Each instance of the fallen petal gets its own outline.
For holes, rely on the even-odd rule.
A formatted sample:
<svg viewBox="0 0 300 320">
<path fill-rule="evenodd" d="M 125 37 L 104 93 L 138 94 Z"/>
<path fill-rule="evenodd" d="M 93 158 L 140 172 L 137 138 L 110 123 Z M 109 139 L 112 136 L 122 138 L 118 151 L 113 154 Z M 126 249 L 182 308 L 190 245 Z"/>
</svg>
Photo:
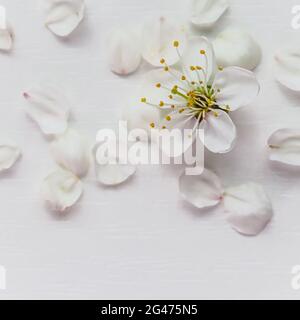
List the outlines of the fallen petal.
<svg viewBox="0 0 300 320">
<path fill-rule="evenodd" d="M 136 166 L 132 165 L 125 156 L 125 154 L 119 153 L 117 149 L 120 144 L 125 143 L 121 141 L 110 140 L 106 142 L 96 145 L 94 149 L 94 153 L 96 173 L 97 181 L 104 185 L 111 186 L 120 184 L 124 182 L 130 178 L 136 171 Z M 118 150 L 125 150 L 121 148 Z"/>
<path fill-rule="evenodd" d="M 0 50 L 5 51 L 9 51 L 12 49 L 13 45 L 13 32 L 11 28 L 9 27 L 5 27 L 7 28 L 0 28 Z"/>
<path fill-rule="evenodd" d="M 47 0 L 48 4 L 48 8 L 46 10 L 46 19 L 45 24 L 48 29 L 56 35 L 61 37 L 65 37 L 70 35 L 78 26 L 84 18 L 85 8 L 85 4 L 84 0 Z"/>
<path fill-rule="evenodd" d="M 262 186 L 254 183 L 249 183 L 226 189 L 224 193 L 224 205 L 227 216 L 227 220 L 233 228 L 240 233 L 247 235 L 256 235 L 262 231 L 270 221 L 273 215 L 272 205 Z"/>
<path fill-rule="evenodd" d="M 121 28 L 113 31 L 110 36 L 109 41 L 109 51 L 108 49 L 109 57 L 109 61 L 111 70 L 116 73 L 122 75 L 126 75 L 131 73 L 135 71 L 139 66 L 142 58 L 141 55 L 140 39 L 136 33 L 128 29 Z"/>
<path fill-rule="evenodd" d="M 229 4 L 227 0 L 193 0 L 192 6 L 192 10 L 193 14 L 191 18 L 191 22 L 199 27 L 205 28 L 209 28 L 211 27 L 216 23 L 229 7 Z"/>
<path fill-rule="evenodd" d="M 269 159 L 272 161 L 275 161 L 290 165 L 300 166 L 300 129 L 291 129 L 285 128 L 287 129 L 280 129 L 276 131 L 272 134 L 268 140 L 268 144 L 270 149 Z"/>
<path fill-rule="evenodd" d="M 0 172 L 4 171 L 11 168 L 19 158 L 21 154 L 21 150 L 12 142 L 8 141 L 0 141 Z"/>
<path fill-rule="evenodd" d="M 222 199 L 223 188 L 222 187 L 221 182 L 218 176 L 212 172 L 206 169 L 205 168 L 201 175 L 187 175 L 184 173 L 180 176 L 179 181 L 179 189 L 181 194 L 185 200 L 193 205 L 198 208 L 205 208 L 214 206 L 220 203 Z"/>
<path fill-rule="evenodd" d="M 63 133 L 67 129 L 70 110 L 69 102 L 66 99 L 57 89 L 49 86 L 41 88 L 34 88 L 30 90 L 23 93 L 24 98 L 29 102 L 28 106 L 26 109 L 27 114 L 37 123 L 43 133 L 47 135 L 54 135 Z"/>
<path fill-rule="evenodd" d="M 154 66 L 162 66 L 161 59 L 163 58 L 169 66 L 173 65 L 178 62 L 180 58 L 176 49 L 174 46 L 174 41 L 178 41 L 179 47 L 177 48 L 182 55 L 186 47 L 187 43 L 187 37 L 185 27 L 174 22 L 170 21 L 163 17 L 162 18 L 147 22 L 144 26 L 142 37 L 143 44 L 142 47 L 142 55 L 145 60 L 149 63 Z"/>
<path fill-rule="evenodd" d="M 281 50 L 274 57 L 274 74 L 276 79 L 283 85 L 292 90 L 296 91 L 300 91 L 300 46 L 296 44 L 296 46 Z"/>
<path fill-rule="evenodd" d="M 54 172 L 44 179 L 41 189 L 41 194 L 44 199 L 53 211 L 62 212 L 71 207 L 79 200 L 83 192 L 83 186 L 81 181 L 74 175 L 70 172 L 65 170 L 60 169 Z"/>
<path fill-rule="evenodd" d="M 260 63 L 262 54 L 261 49 L 258 43 L 254 40 L 252 36 L 246 32 L 240 29 L 234 28 L 228 28 L 219 34 L 213 43 L 213 45 L 218 65 L 224 67 L 232 66 L 236 66 L 251 70 L 252 70 Z"/>
<path fill-rule="evenodd" d="M 66 132 L 52 141 L 50 146 L 51 152 L 55 160 L 59 165 L 65 169 L 71 171 L 75 176 L 82 177 L 86 175 L 89 169 L 90 161 L 90 150 L 88 142 L 85 137 L 75 130 L 68 128 Z"/>
</svg>

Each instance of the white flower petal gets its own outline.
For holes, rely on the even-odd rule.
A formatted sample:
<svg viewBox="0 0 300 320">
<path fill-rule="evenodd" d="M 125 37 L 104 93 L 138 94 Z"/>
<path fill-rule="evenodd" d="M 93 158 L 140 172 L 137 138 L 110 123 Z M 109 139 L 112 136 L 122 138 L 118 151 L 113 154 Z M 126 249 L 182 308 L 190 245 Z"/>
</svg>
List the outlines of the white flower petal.
<svg viewBox="0 0 300 320">
<path fill-rule="evenodd" d="M 9 27 L 5 28 L 1 28 L 0 31 L 0 50 L 6 51 L 10 51 L 12 49 L 13 43 L 13 32 L 11 28 Z"/>
<path fill-rule="evenodd" d="M 41 194 L 44 200 L 50 205 L 51 209 L 55 211 L 62 212 L 71 207 L 79 200 L 83 192 L 83 186 L 81 181 L 74 175 L 70 172 L 65 170 L 60 169 L 54 172 L 44 179 L 41 189 Z"/>
<path fill-rule="evenodd" d="M 198 76 L 201 80 L 210 84 L 213 80 L 217 69 L 215 54 L 212 45 L 206 37 L 193 37 L 189 39 L 189 43 L 188 48 L 183 56 L 182 61 L 183 67 L 189 78 L 190 79 L 197 82 L 199 81 Z M 204 71 L 190 71 L 190 66 L 197 66 L 201 67 Z M 201 55 L 200 51 L 202 51 L 206 53 Z"/>
<path fill-rule="evenodd" d="M 203 28 L 209 28 L 213 26 L 225 12 L 228 8 L 229 4 L 227 0 L 193 0 L 192 10 L 193 14 L 191 18 L 191 22 L 196 25 Z"/>
<path fill-rule="evenodd" d="M 300 46 L 296 44 L 296 46 L 284 49 L 277 53 L 274 57 L 275 61 L 274 62 L 274 74 L 276 79 L 283 85 L 292 90 L 296 91 L 300 91 Z"/>
<path fill-rule="evenodd" d="M 206 169 L 205 168 L 201 175 L 187 175 L 184 173 L 180 176 L 179 181 L 179 189 L 181 194 L 185 200 L 193 205 L 198 208 L 205 208 L 214 206 L 220 203 L 222 197 L 223 189 L 219 177 L 214 173 Z"/>
<path fill-rule="evenodd" d="M 291 129 L 285 128 L 287 129 L 280 129 L 274 132 L 270 137 L 268 141 L 268 144 L 270 148 L 270 153 L 269 158 L 271 161 L 275 161 L 290 165 L 300 166 L 300 129 Z"/>
<path fill-rule="evenodd" d="M 248 70 L 242 68 L 236 67 L 228 67 L 221 71 L 217 73 L 214 84 L 215 88 L 219 89 L 220 91 L 217 96 L 217 102 L 220 106 L 224 106 L 229 105 L 231 111 L 237 110 L 239 108 L 247 105 L 252 102 L 259 93 L 260 87 L 254 73 Z"/>
<path fill-rule="evenodd" d="M 46 11 L 46 19 L 45 24 L 50 31 L 56 35 L 61 37 L 65 37 L 71 34 L 78 26 L 83 19 L 85 10 L 85 4 L 84 0 L 48 0 L 48 7 Z"/>
<path fill-rule="evenodd" d="M 51 152 L 56 162 L 65 169 L 70 170 L 75 176 L 82 177 L 86 175 L 88 171 L 90 163 L 90 150 L 89 145 L 85 137 L 75 130 L 73 129 L 67 129 L 65 133 L 53 140 L 50 145 Z"/>
<path fill-rule="evenodd" d="M 217 153 L 224 153 L 228 152 L 233 148 L 236 137 L 236 128 L 234 124 L 231 119 L 226 112 L 217 109 L 218 116 L 216 117 L 212 112 L 208 113 L 205 119 L 200 124 L 199 128 L 204 130 L 204 137 L 200 136 L 201 141 L 205 146 L 208 149 L 212 152 Z"/>
<path fill-rule="evenodd" d="M 174 48 L 173 44 L 175 40 L 179 42 L 179 46 L 178 50 L 183 53 L 185 49 L 187 44 L 187 40 L 186 31 L 184 27 L 172 21 L 170 21 L 163 17 L 159 19 L 154 20 L 145 23 L 143 30 L 142 39 L 143 43 L 142 50 L 142 55 L 145 60 L 149 63 L 154 66 L 161 66 L 160 60 L 164 58 L 167 64 L 170 66 L 178 62 L 180 59 L 177 53 L 176 48 Z"/>
<path fill-rule="evenodd" d="M 67 129 L 70 110 L 70 107 L 68 102 L 62 94 L 55 88 L 49 86 L 42 88 L 34 88 L 24 93 L 24 97 L 29 103 L 26 109 L 27 114 L 36 122 L 44 134 L 48 135 L 55 134 L 61 134 Z"/>
<path fill-rule="evenodd" d="M 245 31 L 235 28 L 228 28 L 220 33 L 215 40 L 213 44 L 218 65 L 224 67 L 232 66 L 236 66 L 252 70 L 260 63 L 262 54 L 261 49 L 257 42 L 253 38 L 252 36 Z"/>
<path fill-rule="evenodd" d="M 233 228 L 240 233 L 247 235 L 256 235 L 262 231 L 272 218 L 273 214 L 271 203 L 262 186 L 254 183 L 248 183 L 243 185 L 226 189 L 224 193 L 224 205 L 227 216 L 227 220 Z"/>
<path fill-rule="evenodd" d="M 122 75 L 126 75 L 131 73 L 135 71 L 139 66 L 142 58 L 141 53 L 140 40 L 137 34 L 131 30 L 122 28 L 113 31 L 109 38 L 109 47 L 108 51 L 109 57 L 109 62 L 111 70 L 116 73 Z"/>
<path fill-rule="evenodd" d="M 104 185 L 111 186 L 120 184 L 124 182 L 130 178 L 136 171 L 136 167 L 127 161 L 126 160 L 125 155 L 117 153 L 119 151 L 115 149 L 121 144 L 125 142 L 121 141 L 114 141 L 110 140 L 96 145 L 94 149 L 95 166 L 96 172 L 97 181 Z"/>
<path fill-rule="evenodd" d="M 10 141 L 1 140 L 0 143 L 0 172 L 4 171 L 11 168 L 19 158 L 21 154 L 20 148 L 16 146 L 16 144 Z"/>
</svg>

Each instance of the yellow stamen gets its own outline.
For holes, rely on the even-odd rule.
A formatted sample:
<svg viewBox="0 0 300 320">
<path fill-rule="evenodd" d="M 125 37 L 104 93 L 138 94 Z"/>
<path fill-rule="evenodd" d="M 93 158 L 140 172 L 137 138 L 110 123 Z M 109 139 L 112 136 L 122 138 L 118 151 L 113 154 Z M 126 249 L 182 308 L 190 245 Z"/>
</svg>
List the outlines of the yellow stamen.
<svg viewBox="0 0 300 320">
<path fill-rule="evenodd" d="M 218 69 L 219 71 L 223 71 L 224 68 L 221 66 L 219 66 Z"/>
<path fill-rule="evenodd" d="M 207 54 L 206 53 L 206 51 L 202 49 L 201 51 L 200 49 L 200 54 L 203 55 Z"/>
<path fill-rule="evenodd" d="M 195 67 L 194 66 L 190 66 L 190 70 L 193 71 L 195 71 Z"/>
<path fill-rule="evenodd" d="M 185 81 L 186 79 L 187 78 L 183 75 L 181 78 L 182 81 Z"/>
<path fill-rule="evenodd" d="M 159 84 L 158 82 L 156 85 L 157 88 L 160 88 L 161 86 L 160 82 Z"/>
<path fill-rule="evenodd" d="M 171 117 L 170 116 L 166 116 L 165 120 L 166 119 L 168 121 L 172 120 L 171 119 Z"/>
<path fill-rule="evenodd" d="M 214 112 L 214 116 L 217 117 L 220 115 L 216 112 Z"/>
<path fill-rule="evenodd" d="M 169 67 L 167 66 L 165 66 L 164 69 L 164 71 L 169 71 Z"/>
<path fill-rule="evenodd" d="M 165 63 L 165 59 L 163 57 L 160 61 L 161 64 L 164 64 Z"/>
<path fill-rule="evenodd" d="M 142 99 L 141 97 L 141 102 L 144 103 L 148 102 L 147 101 L 145 97 L 143 97 Z"/>
<path fill-rule="evenodd" d="M 176 48 L 180 47 L 179 46 L 179 41 L 176 40 L 173 42 L 173 46 Z"/>
<path fill-rule="evenodd" d="M 151 128 L 155 128 L 155 124 L 152 122 L 151 124 L 150 122 L 150 126 Z"/>
<path fill-rule="evenodd" d="M 164 106 L 164 102 L 162 101 L 160 101 L 159 106 L 162 107 Z"/>
</svg>

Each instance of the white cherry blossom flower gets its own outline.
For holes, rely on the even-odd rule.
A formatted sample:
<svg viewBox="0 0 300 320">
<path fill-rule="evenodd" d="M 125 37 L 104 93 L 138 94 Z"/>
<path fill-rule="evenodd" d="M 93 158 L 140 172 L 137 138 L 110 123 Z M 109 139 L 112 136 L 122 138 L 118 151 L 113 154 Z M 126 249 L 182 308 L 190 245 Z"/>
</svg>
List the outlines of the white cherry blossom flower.
<svg viewBox="0 0 300 320">
<path fill-rule="evenodd" d="M 273 217 L 273 212 L 271 203 L 262 186 L 252 182 L 233 187 L 224 188 L 219 177 L 214 173 L 204 168 L 202 175 L 189 175 L 183 174 L 179 180 L 179 186 L 180 192 L 184 199 L 196 207 L 200 209 L 208 208 L 223 204 L 226 219 L 233 229 L 244 235 L 256 235 L 263 230 Z"/>
<path fill-rule="evenodd" d="M 152 71 L 146 76 L 147 80 L 145 85 L 140 89 L 141 97 L 134 105 L 136 112 L 128 112 L 127 119 L 130 123 L 134 117 L 134 124 L 143 128 L 148 117 L 148 128 L 155 128 L 161 130 L 180 128 L 184 129 L 189 128 L 195 132 L 199 129 L 204 129 L 204 136 L 194 134 L 191 140 L 200 139 L 207 149 L 215 153 L 224 153 L 230 151 L 234 145 L 236 137 L 236 128 L 230 117 L 230 113 L 252 102 L 259 92 L 259 85 L 254 74 L 248 70 L 237 67 L 218 68 L 215 60 L 215 56 L 211 43 L 204 37 L 191 38 L 188 50 L 182 54 L 180 48 L 180 42 L 174 39 L 173 48 L 180 60 L 180 68 L 171 68 L 165 58 L 161 58 L 162 69 Z M 153 108 L 157 110 L 155 114 L 147 111 Z M 138 108 L 146 108 L 140 112 Z M 158 120 L 157 111 L 160 116 Z M 155 120 L 151 118 L 154 114 Z"/>
</svg>

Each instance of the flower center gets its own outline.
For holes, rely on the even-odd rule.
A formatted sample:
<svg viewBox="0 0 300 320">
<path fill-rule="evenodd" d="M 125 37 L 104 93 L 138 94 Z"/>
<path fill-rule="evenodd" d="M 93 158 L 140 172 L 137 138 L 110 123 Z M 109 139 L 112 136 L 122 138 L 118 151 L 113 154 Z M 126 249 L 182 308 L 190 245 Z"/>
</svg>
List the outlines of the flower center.
<svg viewBox="0 0 300 320">
<path fill-rule="evenodd" d="M 147 97 L 141 98 L 141 102 L 158 108 L 167 107 L 174 109 L 170 114 L 165 117 L 166 122 L 170 122 L 176 113 L 182 114 L 187 117 L 195 117 L 198 124 L 205 118 L 207 114 L 212 112 L 214 116 L 218 117 L 220 111 L 229 112 L 230 110 L 229 106 L 220 106 L 217 102 L 217 94 L 221 91 L 218 89 L 213 87 L 207 80 L 208 60 L 206 51 L 203 48 L 199 53 L 204 59 L 204 66 L 189 66 L 190 72 L 187 72 L 185 65 L 183 68 L 183 74 L 178 73 L 175 69 L 171 69 L 167 64 L 163 57 L 160 62 L 164 67 L 164 71 L 169 73 L 176 80 L 177 84 L 172 87 L 164 86 L 164 84 L 159 83 L 155 84 L 157 88 L 166 91 L 166 95 L 167 101 L 160 101 L 157 105 L 147 101 Z M 180 59 L 181 55 L 178 49 L 179 45 L 179 41 L 174 41 L 173 45 L 175 48 Z M 149 124 L 152 129 L 156 126 L 154 122 Z M 163 129 L 167 128 L 164 124 Z M 177 100 L 180 96 L 180 102 Z M 219 68 L 220 72 L 223 68 Z"/>
</svg>

